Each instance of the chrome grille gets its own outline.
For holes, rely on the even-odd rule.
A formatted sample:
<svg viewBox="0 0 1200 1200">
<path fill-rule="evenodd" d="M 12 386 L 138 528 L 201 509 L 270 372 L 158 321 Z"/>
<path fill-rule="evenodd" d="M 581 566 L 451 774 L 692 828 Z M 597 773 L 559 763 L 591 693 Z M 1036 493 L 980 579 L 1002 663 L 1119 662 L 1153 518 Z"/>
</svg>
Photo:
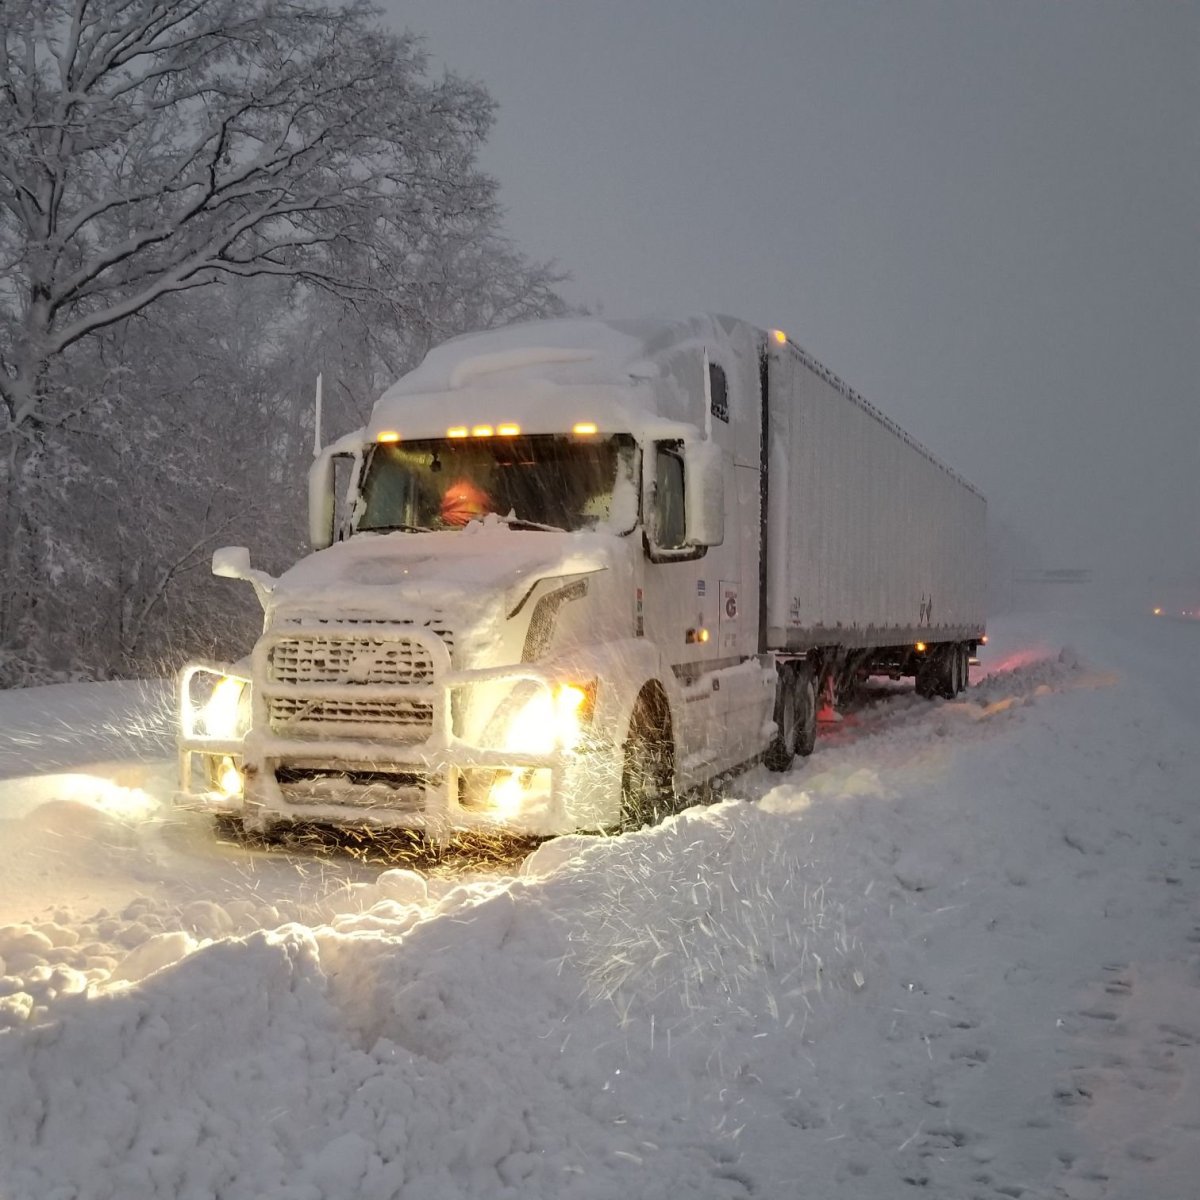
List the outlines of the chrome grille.
<svg viewBox="0 0 1200 1200">
<path fill-rule="evenodd" d="M 311 725 L 335 726 L 327 732 L 350 736 L 383 736 L 401 734 L 413 739 L 425 736 L 432 727 L 434 706 L 404 698 L 393 700 L 306 700 L 290 697 L 270 697 L 267 703 L 272 731 L 285 735 Z"/>
<path fill-rule="evenodd" d="M 284 736 L 396 738 L 410 742 L 426 740 L 433 729 L 434 717 L 435 660 L 427 644 L 402 632 L 383 636 L 372 635 L 369 623 L 356 623 L 352 630 L 328 622 L 328 630 L 309 626 L 277 637 L 267 650 L 264 698 L 272 732 Z M 361 686 L 363 696 L 343 695 L 336 698 L 305 696 L 305 688 L 335 685 L 354 692 Z M 397 695 L 388 689 L 430 688 L 428 695 Z M 448 632 L 441 639 L 449 652 L 453 644 Z M 435 631 L 426 626 L 419 631 L 427 637 Z"/>
<path fill-rule="evenodd" d="M 280 640 L 270 652 L 271 682 L 294 684 L 315 683 L 407 684 L 427 682 L 433 675 L 433 663 L 428 651 L 416 642 L 366 637 L 352 639 L 324 637 L 318 633 Z"/>
</svg>

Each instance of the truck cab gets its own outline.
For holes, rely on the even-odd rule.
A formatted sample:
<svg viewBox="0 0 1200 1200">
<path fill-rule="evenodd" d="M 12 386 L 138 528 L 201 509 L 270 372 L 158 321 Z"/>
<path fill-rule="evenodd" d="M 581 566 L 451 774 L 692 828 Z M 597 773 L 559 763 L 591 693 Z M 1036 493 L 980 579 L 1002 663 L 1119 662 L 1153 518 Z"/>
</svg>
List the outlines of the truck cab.
<svg viewBox="0 0 1200 1200">
<path fill-rule="evenodd" d="M 235 665 L 190 663 L 180 679 L 180 804 L 234 817 L 258 831 L 293 822 L 414 829 L 439 839 L 467 829 L 531 835 L 636 826 L 669 808 L 675 795 L 760 754 L 774 733 L 777 669 L 762 640 L 763 334 L 729 318 L 701 317 L 682 322 L 547 321 L 460 338 L 438 348 L 380 398 L 367 425 L 322 450 L 309 475 L 309 516 L 313 552 L 276 579 L 253 570 L 240 547 L 214 555 L 214 571 L 252 582 L 264 609 L 264 631 L 247 660 Z"/>
</svg>

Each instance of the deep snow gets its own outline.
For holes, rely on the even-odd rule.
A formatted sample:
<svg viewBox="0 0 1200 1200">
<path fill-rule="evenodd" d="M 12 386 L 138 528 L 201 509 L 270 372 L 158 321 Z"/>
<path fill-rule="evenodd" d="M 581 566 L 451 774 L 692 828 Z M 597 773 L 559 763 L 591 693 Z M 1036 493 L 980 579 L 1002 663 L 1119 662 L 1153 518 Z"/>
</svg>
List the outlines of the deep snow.
<svg viewBox="0 0 1200 1200">
<path fill-rule="evenodd" d="M 169 695 L 158 685 L 95 685 L 0 693 L 0 1198 L 42 1198 L 607 1197 L 1109 1197 L 1184 1200 L 1200 1171 L 1200 623 L 1144 619 L 1124 623 L 1028 617 L 995 622 L 981 677 L 960 701 L 928 703 L 895 686 L 824 733 L 814 756 L 782 779 L 757 770 L 732 782 L 728 800 L 621 839 L 567 838 L 545 844 L 520 867 L 415 873 L 347 852 L 256 851 L 216 840 L 206 820 L 163 807 L 171 783 Z"/>
</svg>

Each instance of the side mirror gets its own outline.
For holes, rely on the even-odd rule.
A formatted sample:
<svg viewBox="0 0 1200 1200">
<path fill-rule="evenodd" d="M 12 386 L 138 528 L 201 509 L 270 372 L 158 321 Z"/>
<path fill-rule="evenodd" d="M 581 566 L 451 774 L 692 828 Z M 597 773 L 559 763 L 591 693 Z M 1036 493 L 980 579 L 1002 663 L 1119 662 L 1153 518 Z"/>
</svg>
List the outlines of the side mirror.
<svg viewBox="0 0 1200 1200">
<path fill-rule="evenodd" d="M 332 545 L 334 538 L 335 497 L 334 492 L 334 456 L 330 448 L 325 448 L 309 468 L 308 492 L 309 540 L 314 550 L 320 550 Z"/>
<path fill-rule="evenodd" d="M 214 551 L 212 561 L 212 572 L 215 576 L 250 581 L 260 602 L 265 609 L 272 589 L 277 581 L 265 572 L 252 568 L 248 548 L 241 546 L 219 548 Z"/>
<path fill-rule="evenodd" d="M 725 510 L 723 456 L 719 447 L 710 440 L 684 443 L 687 545 L 695 547 L 719 546 L 723 543 Z"/>
<path fill-rule="evenodd" d="M 220 577 L 238 579 L 247 578 L 252 569 L 249 550 L 243 546 L 227 546 L 215 550 L 212 557 L 212 575 Z"/>
</svg>

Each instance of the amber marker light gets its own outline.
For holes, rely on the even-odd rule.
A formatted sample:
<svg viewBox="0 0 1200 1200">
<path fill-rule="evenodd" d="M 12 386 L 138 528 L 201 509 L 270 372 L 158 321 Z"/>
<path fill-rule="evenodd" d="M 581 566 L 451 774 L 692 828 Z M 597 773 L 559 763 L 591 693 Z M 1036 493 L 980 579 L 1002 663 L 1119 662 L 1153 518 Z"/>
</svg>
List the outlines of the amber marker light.
<svg viewBox="0 0 1200 1200">
<path fill-rule="evenodd" d="M 519 425 L 514 423 L 506 423 L 498 426 L 496 431 L 499 436 L 511 437 L 519 435 L 521 431 Z"/>
<path fill-rule="evenodd" d="M 785 332 L 778 329 L 771 330 L 771 335 L 778 344 L 786 344 L 787 340 L 787 336 Z"/>
<path fill-rule="evenodd" d="M 1158 616 L 1162 615 L 1163 611 L 1162 607 L 1155 607 L 1153 610 L 1153 615 Z"/>
<path fill-rule="evenodd" d="M 464 426 L 452 427 L 447 430 L 447 438 L 464 438 L 468 436 L 468 429 Z"/>
<path fill-rule="evenodd" d="M 577 436 L 588 436 L 595 435 L 598 430 L 596 423 L 592 422 L 578 422 L 573 425 L 572 432 Z"/>
<path fill-rule="evenodd" d="M 389 430 L 378 433 L 376 439 L 377 443 L 395 443 L 401 440 L 399 432 L 394 430 Z"/>
<path fill-rule="evenodd" d="M 927 648 L 926 643 L 922 642 L 917 642 L 915 645 L 915 650 L 919 653 L 925 652 Z"/>
<path fill-rule="evenodd" d="M 710 638 L 710 634 L 708 628 L 702 628 L 698 631 L 697 640 L 701 643 L 707 643 Z"/>
<path fill-rule="evenodd" d="M 471 434 L 475 437 L 489 437 L 493 435 L 494 431 L 493 426 L 486 424 L 480 424 L 472 427 Z"/>
</svg>

